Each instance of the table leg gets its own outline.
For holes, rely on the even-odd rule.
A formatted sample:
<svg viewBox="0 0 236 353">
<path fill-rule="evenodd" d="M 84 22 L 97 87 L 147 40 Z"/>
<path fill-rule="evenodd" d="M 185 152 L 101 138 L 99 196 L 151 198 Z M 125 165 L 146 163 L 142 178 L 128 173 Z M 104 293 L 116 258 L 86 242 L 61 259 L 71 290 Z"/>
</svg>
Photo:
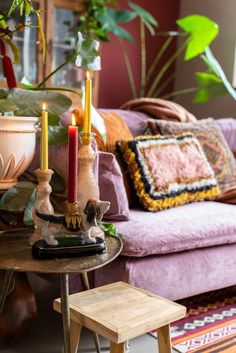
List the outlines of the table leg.
<svg viewBox="0 0 236 353">
<path fill-rule="evenodd" d="M 71 353 L 70 336 L 70 321 L 69 300 L 69 275 L 67 274 L 60 274 L 60 285 L 61 305 L 62 318 L 63 326 L 64 348 L 64 353 Z"/>
<path fill-rule="evenodd" d="M 2 285 L 0 289 L 0 315 L 2 312 L 3 308 L 7 294 L 8 290 L 9 289 L 13 274 L 13 271 L 9 270 L 6 270 L 4 275 Z"/>
<path fill-rule="evenodd" d="M 90 288 L 89 282 L 88 279 L 87 272 L 83 272 L 78 275 L 80 275 L 80 279 L 82 284 L 82 289 L 85 290 L 89 290 Z M 97 353 L 101 353 L 99 338 L 98 334 L 94 332 L 93 333 L 93 337 Z"/>
</svg>

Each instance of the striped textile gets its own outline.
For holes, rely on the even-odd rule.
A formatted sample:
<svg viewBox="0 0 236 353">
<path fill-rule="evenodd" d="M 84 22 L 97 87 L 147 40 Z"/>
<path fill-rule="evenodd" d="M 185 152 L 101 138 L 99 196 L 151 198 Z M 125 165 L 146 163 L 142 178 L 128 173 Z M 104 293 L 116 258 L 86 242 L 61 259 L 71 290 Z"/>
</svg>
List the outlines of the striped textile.
<svg viewBox="0 0 236 353">
<path fill-rule="evenodd" d="M 217 292 L 203 295 L 193 298 L 189 302 L 189 299 L 180 302 L 189 308 L 186 318 L 178 321 L 172 325 L 171 330 L 172 344 L 176 352 L 183 353 L 236 353 L 236 287 L 232 287 L 227 290 Z"/>
</svg>

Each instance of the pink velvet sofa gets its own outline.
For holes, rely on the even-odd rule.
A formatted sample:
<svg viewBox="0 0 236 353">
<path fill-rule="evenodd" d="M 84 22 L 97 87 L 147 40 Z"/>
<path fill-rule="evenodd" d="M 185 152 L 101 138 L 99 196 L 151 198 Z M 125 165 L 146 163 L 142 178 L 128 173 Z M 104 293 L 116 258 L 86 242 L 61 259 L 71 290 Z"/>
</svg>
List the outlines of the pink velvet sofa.
<svg viewBox="0 0 236 353">
<path fill-rule="evenodd" d="M 94 171 L 98 172 L 97 168 L 99 163 L 99 173 L 100 199 L 111 201 L 111 208 L 106 216 L 107 220 L 115 224 L 117 231 L 123 235 L 123 250 L 121 255 L 114 261 L 108 265 L 94 272 L 94 285 L 98 286 L 121 280 L 161 295 L 172 300 L 176 300 L 209 291 L 231 286 L 236 284 L 236 205 L 210 201 L 192 203 L 154 213 L 145 211 L 138 208 L 134 209 L 128 209 L 129 215 L 127 215 L 128 202 L 124 187 L 114 181 L 118 178 L 123 181 L 123 176 L 114 155 L 99 151 Z M 126 123 L 134 136 L 142 135 L 147 127 L 147 120 L 151 117 L 143 113 L 121 110 L 115 110 Z M 229 118 L 216 120 L 230 148 L 236 152 L 236 120 Z M 65 147 L 61 146 L 55 148 L 50 155 L 52 165 L 56 163 L 55 168 L 65 172 Z M 80 288 L 77 276 L 71 278 L 71 290 L 77 292 Z M 61 118 L 63 124 L 68 124 L 68 114 Z"/>
<path fill-rule="evenodd" d="M 231 286 L 236 284 L 236 205 L 210 201 L 205 201 L 185 205 L 154 213 L 144 211 L 140 209 L 129 209 L 129 221 L 112 221 L 119 232 L 123 234 L 123 250 L 121 255 L 113 262 L 95 272 L 94 282 L 95 287 L 116 281 L 121 280 L 161 295 L 172 300 L 176 300 L 209 291 Z M 142 113 L 133 113 L 125 111 L 117 111 L 126 122 L 134 136 L 142 134 L 146 126 L 147 116 Z M 236 150 L 236 120 L 228 118 L 217 121 L 232 150 Z"/>
</svg>

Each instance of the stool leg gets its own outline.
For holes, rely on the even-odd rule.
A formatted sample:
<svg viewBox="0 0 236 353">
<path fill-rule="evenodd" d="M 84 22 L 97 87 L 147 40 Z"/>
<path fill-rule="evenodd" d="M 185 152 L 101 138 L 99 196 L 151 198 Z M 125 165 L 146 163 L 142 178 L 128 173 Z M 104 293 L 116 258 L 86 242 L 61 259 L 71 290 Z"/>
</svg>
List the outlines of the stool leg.
<svg viewBox="0 0 236 353">
<path fill-rule="evenodd" d="M 71 321 L 70 325 L 71 342 L 70 340 L 71 348 L 71 353 L 75 353 L 77 352 L 80 338 L 80 336 L 82 325 L 72 320 Z"/>
<path fill-rule="evenodd" d="M 170 326 L 168 325 L 161 327 L 157 329 L 158 345 L 159 353 L 171 353 L 172 351 L 171 347 L 170 332 Z"/>
<path fill-rule="evenodd" d="M 125 353 L 125 343 L 116 344 L 116 343 L 111 342 L 110 347 L 110 353 Z"/>
<path fill-rule="evenodd" d="M 86 272 L 83 272 L 79 274 L 82 285 L 83 290 L 89 290 L 90 288 L 88 277 Z M 97 353 L 101 353 L 100 343 L 99 339 L 99 335 L 97 334 L 98 333 L 92 332 L 95 345 Z"/>
</svg>

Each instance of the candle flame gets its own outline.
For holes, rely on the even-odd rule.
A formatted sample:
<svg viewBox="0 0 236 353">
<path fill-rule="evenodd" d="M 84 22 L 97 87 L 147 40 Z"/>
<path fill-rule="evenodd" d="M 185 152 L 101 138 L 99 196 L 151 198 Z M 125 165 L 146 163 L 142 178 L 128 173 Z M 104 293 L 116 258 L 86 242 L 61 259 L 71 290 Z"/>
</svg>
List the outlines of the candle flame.
<svg viewBox="0 0 236 353">
<path fill-rule="evenodd" d="M 45 111 L 47 107 L 45 102 L 44 104 L 43 102 L 43 110 Z"/>
<path fill-rule="evenodd" d="M 72 114 L 71 122 L 73 126 L 76 126 L 76 121 L 75 116 L 76 115 Z"/>
<path fill-rule="evenodd" d="M 89 70 L 86 70 L 86 79 L 90 79 L 90 75 Z"/>
</svg>

